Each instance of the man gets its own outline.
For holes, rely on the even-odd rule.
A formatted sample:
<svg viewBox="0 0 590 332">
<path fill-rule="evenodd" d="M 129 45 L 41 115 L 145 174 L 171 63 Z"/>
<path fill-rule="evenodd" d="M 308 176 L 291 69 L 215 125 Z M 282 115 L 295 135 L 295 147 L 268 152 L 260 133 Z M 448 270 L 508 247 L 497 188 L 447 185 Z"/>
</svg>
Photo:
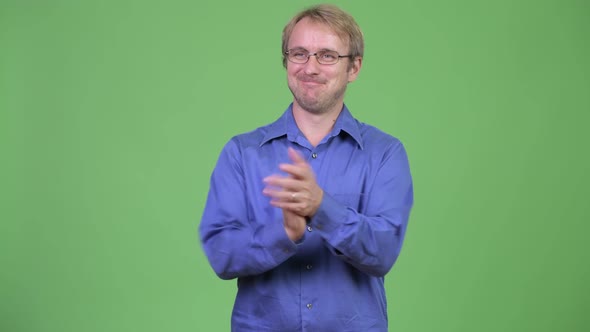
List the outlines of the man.
<svg viewBox="0 0 590 332">
<path fill-rule="evenodd" d="M 232 331 L 387 331 L 387 310 L 383 278 L 392 267 L 400 252 L 413 199 L 412 183 L 405 149 L 399 140 L 353 118 L 343 101 L 347 84 L 355 80 L 361 69 L 364 43 L 361 31 L 351 16 L 334 6 L 320 5 L 297 14 L 284 28 L 282 48 L 289 86 L 294 98 L 292 103 L 277 121 L 248 133 L 233 137 L 224 147 L 211 177 L 210 190 L 200 226 L 200 235 L 204 250 L 215 272 L 222 279 L 238 279 L 238 289 L 232 315 Z"/>
</svg>

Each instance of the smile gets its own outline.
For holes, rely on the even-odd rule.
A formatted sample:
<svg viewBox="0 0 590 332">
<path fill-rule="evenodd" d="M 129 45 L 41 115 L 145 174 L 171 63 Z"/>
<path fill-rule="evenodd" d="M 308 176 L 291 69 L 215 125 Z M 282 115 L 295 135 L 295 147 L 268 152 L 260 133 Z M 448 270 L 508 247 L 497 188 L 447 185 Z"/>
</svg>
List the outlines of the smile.
<svg viewBox="0 0 590 332">
<path fill-rule="evenodd" d="M 312 80 L 300 80 L 303 84 L 308 85 L 319 85 L 324 83 Z"/>
</svg>

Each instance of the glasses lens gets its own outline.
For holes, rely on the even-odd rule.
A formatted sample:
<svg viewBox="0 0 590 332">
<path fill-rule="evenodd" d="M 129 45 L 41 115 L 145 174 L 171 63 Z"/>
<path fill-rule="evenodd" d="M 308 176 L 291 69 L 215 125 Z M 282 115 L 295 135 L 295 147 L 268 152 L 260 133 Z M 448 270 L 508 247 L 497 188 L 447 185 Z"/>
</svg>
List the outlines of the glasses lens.
<svg viewBox="0 0 590 332">
<path fill-rule="evenodd" d="M 335 64 L 339 59 L 339 55 L 337 52 L 333 51 L 321 51 L 317 53 L 317 59 L 319 63 L 324 64 Z"/>
<path fill-rule="evenodd" d="M 314 54 L 310 54 L 307 50 L 303 49 L 291 49 L 286 52 L 289 61 L 296 63 L 303 64 L 307 62 L 311 56 L 315 56 L 317 60 L 320 64 L 324 64 L 329 65 L 334 64 L 338 62 L 340 58 L 339 54 L 335 51 L 327 50 L 320 51 Z"/>
<path fill-rule="evenodd" d="M 308 52 L 304 50 L 289 50 L 288 52 L 288 56 L 289 60 L 295 63 L 304 63 L 308 61 L 309 56 L 309 52 Z"/>
</svg>

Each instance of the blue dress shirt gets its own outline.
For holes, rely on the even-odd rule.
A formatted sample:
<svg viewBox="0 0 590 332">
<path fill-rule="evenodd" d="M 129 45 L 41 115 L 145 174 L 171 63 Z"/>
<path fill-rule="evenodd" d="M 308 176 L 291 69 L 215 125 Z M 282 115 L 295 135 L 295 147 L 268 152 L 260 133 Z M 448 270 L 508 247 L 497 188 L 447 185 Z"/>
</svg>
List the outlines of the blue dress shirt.
<svg viewBox="0 0 590 332">
<path fill-rule="evenodd" d="M 233 137 L 224 147 L 211 177 L 210 190 L 199 228 L 202 245 L 210 263 L 217 275 L 223 279 L 238 278 L 238 288 L 232 315 L 232 331 L 323 331 L 387 331 L 387 313 L 384 279 L 399 255 L 413 201 L 413 191 L 408 159 L 402 142 L 372 126 L 355 120 L 345 105 L 331 132 L 314 148 L 296 126 L 291 105 L 277 121 L 248 133 Z M 271 206 L 269 198 L 263 195 L 264 177 L 282 172 L 278 169 L 279 163 L 290 163 L 287 148 L 292 146 L 307 158 L 315 173 L 318 184 L 324 191 L 323 199 L 316 213 L 310 220 L 304 237 L 297 243 L 292 242 L 284 231 L 282 209 Z"/>
</svg>

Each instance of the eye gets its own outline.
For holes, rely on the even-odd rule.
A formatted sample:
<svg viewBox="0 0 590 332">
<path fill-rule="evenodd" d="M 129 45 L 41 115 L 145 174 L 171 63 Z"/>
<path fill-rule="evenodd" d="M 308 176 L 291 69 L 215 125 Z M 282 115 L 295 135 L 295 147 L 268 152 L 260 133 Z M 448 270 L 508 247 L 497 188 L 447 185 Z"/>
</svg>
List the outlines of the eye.
<svg viewBox="0 0 590 332">
<path fill-rule="evenodd" d="M 301 50 L 293 50 L 295 51 L 290 51 L 289 54 L 293 57 L 299 59 L 303 59 L 307 58 L 308 54 L 308 52 Z"/>
<path fill-rule="evenodd" d="M 338 57 L 338 55 L 334 52 L 322 52 L 320 55 L 320 56 L 322 59 L 323 60 L 329 61 L 333 61 L 337 59 Z"/>
</svg>

